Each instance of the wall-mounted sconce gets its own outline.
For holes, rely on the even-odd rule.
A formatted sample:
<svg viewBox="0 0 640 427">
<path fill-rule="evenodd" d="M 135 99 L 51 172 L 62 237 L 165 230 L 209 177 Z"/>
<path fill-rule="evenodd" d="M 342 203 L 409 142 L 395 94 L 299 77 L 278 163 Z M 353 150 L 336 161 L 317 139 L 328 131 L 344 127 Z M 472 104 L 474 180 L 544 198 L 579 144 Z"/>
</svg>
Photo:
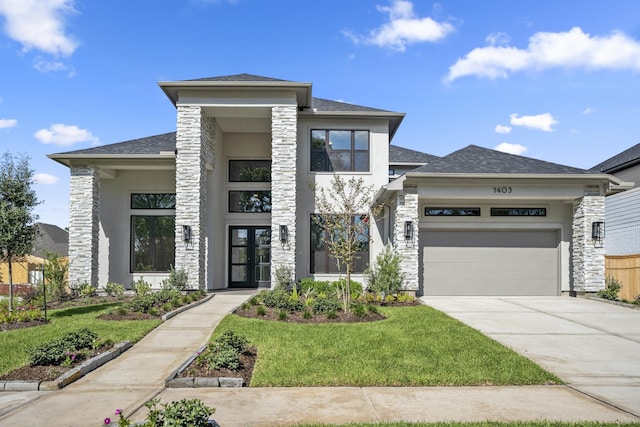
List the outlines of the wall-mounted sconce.
<svg viewBox="0 0 640 427">
<path fill-rule="evenodd" d="M 414 232 L 413 221 L 405 221 L 404 224 L 404 237 L 406 241 L 411 241 L 413 240 Z"/>
<path fill-rule="evenodd" d="M 287 225 L 283 224 L 282 223 L 279 227 L 279 235 L 280 241 L 283 245 L 288 243 L 288 229 Z"/>
<path fill-rule="evenodd" d="M 603 245 L 605 234 L 604 221 L 593 221 L 592 224 L 592 238 L 595 247 L 603 247 Z"/>
<path fill-rule="evenodd" d="M 182 235 L 185 246 L 187 246 L 191 243 L 192 237 L 192 231 L 191 226 L 187 225 L 183 225 L 182 228 Z"/>
</svg>

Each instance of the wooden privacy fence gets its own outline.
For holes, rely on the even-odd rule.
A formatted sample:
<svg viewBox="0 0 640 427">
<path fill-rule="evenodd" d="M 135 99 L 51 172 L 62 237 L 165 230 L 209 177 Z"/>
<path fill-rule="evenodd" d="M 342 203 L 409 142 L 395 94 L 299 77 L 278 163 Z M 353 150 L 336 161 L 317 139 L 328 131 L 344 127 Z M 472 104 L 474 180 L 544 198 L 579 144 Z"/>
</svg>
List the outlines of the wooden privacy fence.
<svg viewBox="0 0 640 427">
<path fill-rule="evenodd" d="M 614 277 L 622 284 L 622 288 L 619 293 L 619 298 L 623 300 L 632 301 L 635 299 L 636 295 L 640 295 L 640 254 L 632 255 L 617 256 L 607 255 L 605 261 L 606 275 Z"/>
</svg>

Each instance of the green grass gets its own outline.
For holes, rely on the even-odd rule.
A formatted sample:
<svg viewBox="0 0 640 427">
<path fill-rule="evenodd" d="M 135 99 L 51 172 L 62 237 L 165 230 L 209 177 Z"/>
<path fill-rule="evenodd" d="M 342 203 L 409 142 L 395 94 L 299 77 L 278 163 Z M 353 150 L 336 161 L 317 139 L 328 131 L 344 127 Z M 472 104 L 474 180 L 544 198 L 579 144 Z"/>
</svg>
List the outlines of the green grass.
<svg viewBox="0 0 640 427">
<path fill-rule="evenodd" d="M 337 425 L 335 424 L 301 424 L 296 427 L 335 427 L 339 426 L 346 427 L 603 427 L 640 426 L 640 423 L 618 423 L 612 422 L 608 423 L 596 422 L 567 422 L 545 421 L 503 422 L 438 422 L 428 423 L 420 422 L 416 423 L 402 422 L 380 423 L 354 423 Z"/>
<path fill-rule="evenodd" d="M 250 386 L 425 386 L 448 385 L 515 385 L 561 383 L 559 379 L 530 361 L 491 339 L 436 310 L 426 306 L 396 308 L 380 308 L 388 317 L 385 321 L 357 323 L 300 324 L 250 319 L 234 315 L 225 317 L 215 332 L 214 337 L 230 328 L 258 347 L 258 358 Z"/>
<path fill-rule="evenodd" d="M 0 332 L 0 375 L 29 363 L 27 351 L 49 341 L 59 338 L 67 332 L 74 331 L 86 327 L 96 333 L 101 340 L 111 339 L 115 342 L 127 341 L 136 342 L 161 323 L 161 320 L 111 321 L 97 319 L 97 316 L 122 303 L 108 303 L 71 308 L 52 310 L 48 312 L 49 323 L 44 325 L 15 330 Z"/>
</svg>

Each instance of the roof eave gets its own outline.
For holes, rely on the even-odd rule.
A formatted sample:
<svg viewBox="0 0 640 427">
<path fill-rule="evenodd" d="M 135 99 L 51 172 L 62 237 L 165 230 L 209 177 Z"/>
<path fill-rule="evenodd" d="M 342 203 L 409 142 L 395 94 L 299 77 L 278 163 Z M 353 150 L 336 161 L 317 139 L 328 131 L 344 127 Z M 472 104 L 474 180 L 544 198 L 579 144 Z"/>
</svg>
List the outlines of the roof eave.
<svg viewBox="0 0 640 427">
<path fill-rule="evenodd" d="M 164 161 L 171 160 L 175 161 L 175 152 L 166 152 L 168 153 L 150 154 L 123 154 L 119 155 L 109 154 L 49 154 L 47 157 L 59 163 L 68 167 L 71 167 L 74 161 L 81 161 L 77 163 L 90 164 L 112 161 L 114 162 L 131 161 L 148 161 L 152 162 L 157 161 Z"/>
<path fill-rule="evenodd" d="M 308 116 L 319 116 L 327 118 L 337 117 L 342 118 L 365 118 L 384 119 L 389 120 L 389 143 L 392 140 L 401 123 L 406 115 L 405 113 L 400 113 L 388 111 L 316 111 L 318 110 L 308 112 Z M 302 111 L 300 115 L 306 115 Z"/>
<path fill-rule="evenodd" d="M 534 179 L 545 180 L 572 180 L 595 181 L 606 181 L 615 185 L 619 185 L 623 182 L 613 175 L 607 174 L 577 174 L 568 173 L 564 174 L 560 173 L 554 174 L 542 174 L 506 173 L 450 173 L 420 172 L 411 171 L 406 173 L 407 181 L 416 182 L 426 178 L 442 178 L 465 179 L 491 179 L 530 180 Z"/>
<path fill-rule="evenodd" d="M 178 101 L 178 92 L 183 90 L 200 91 L 220 89 L 226 90 L 235 89 L 272 90 L 292 90 L 296 91 L 298 108 L 307 108 L 311 107 L 312 101 L 312 83 L 280 81 L 176 81 L 161 81 L 157 83 L 175 107 Z"/>
</svg>

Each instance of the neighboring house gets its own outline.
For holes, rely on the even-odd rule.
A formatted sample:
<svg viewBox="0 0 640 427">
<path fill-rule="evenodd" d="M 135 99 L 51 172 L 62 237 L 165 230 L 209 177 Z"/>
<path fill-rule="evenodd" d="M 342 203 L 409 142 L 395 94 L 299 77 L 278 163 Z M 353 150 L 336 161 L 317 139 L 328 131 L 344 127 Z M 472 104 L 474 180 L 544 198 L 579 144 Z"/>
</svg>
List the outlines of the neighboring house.
<svg viewBox="0 0 640 427">
<path fill-rule="evenodd" d="M 470 146 L 442 158 L 390 145 L 405 114 L 312 97 L 312 84 L 245 75 L 158 83 L 177 109 L 176 132 L 48 156 L 70 168 L 70 283 L 86 281 L 100 286 L 110 281 L 127 284 L 141 277 L 157 286 L 171 267 L 187 270 L 192 287 L 207 288 L 274 286 L 277 268 L 287 267 L 299 278 L 337 279 L 338 275 L 319 230 L 312 218 L 316 211 L 309 183 L 329 188 L 333 174 L 362 178 L 377 190 L 376 203 L 385 203 L 384 215 L 371 223 L 368 233 L 371 240 L 356 268 L 360 273 L 389 242 L 401 255 L 406 289 L 424 295 L 557 295 L 563 292 L 589 292 L 604 288 L 604 252 L 592 235 L 592 225 L 604 220 L 604 197 L 621 182 L 612 176 Z"/>
<path fill-rule="evenodd" d="M 633 255 L 640 254 L 640 143 L 592 167 L 592 171 L 614 175 L 622 181 L 628 182 L 633 189 L 607 197 L 605 202 L 606 218 L 606 234 L 605 247 L 607 255 Z"/>
<path fill-rule="evenodd" d="M 33 284 L 42 279 L 42 267 L 46 261 L 48 253 L 53 253 L 67 258 L 68 252 L 68 232 L 55 225 L 40 223 L 36 223 L 38 230 L 31 254 L 17 259 L 12 263 L 13 283 L 18 284 Z M 0 283 L 9 283 L 8 270 L 8 263 L 3 261 L 0 265 Z"/>
</svg>

